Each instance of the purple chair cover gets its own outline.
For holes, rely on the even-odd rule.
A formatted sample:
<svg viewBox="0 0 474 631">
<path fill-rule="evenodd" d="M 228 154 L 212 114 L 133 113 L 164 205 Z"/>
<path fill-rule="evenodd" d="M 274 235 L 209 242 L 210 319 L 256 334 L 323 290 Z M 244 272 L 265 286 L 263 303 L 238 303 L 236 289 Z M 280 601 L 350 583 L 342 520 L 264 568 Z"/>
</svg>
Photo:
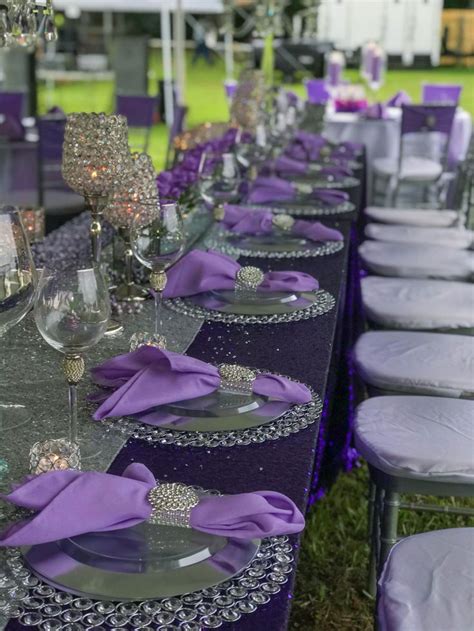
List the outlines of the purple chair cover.
<svg viewBox="0 0 474 631">
<path fill-rule="evenodd" d="M 369 105 L 366 110 L 361 113 L 364 118 L 375 120 L 382 120 L 386 119 L 388 115 L 387 110 L 386 104 L 382 103 L 374 103 L 376 104 Z"/>
<path fill-rule="evenodd" d="M 307 98 L 310 103 L 315 104 L 322 104 L 326 103 L 330 99 L 330 95 L 327 89 L 325 81 L 321 79 L 311 79 L 306 82 Z"/>
<path fill-rule="evenodd" d="M 432 84 L 424 83 L 422 86 L 422 104 L 433 104 L 458 105 L 463 87 L 462 85 L 450 84 Z"/>
<path fill-rule="evenodd" d="M 20 121 L 24 114 L 25 93 L 21 92 L 0 92 L 0 113 L 6 115 L 13 117 Z"/>
<path fill-rule="evenodd" d="M 157 110 L 157 97 L 153 97 L 141 95 L 137 96 L 117 95 L 116 100 L 116 113 L 125 116 L 127 119 L 129 127 L 150 128 L 153 126 L 155 113 Z"/>
<path fill-rule="evenodd" d="M 237 89 L 238 83 L 237 81 L 233 80 L 227 80 L 225 81 L 224 82 L 224 86 L 226 97 L 231 100 L 234 96 Z"/>
<path fill-rule="evenodd" d="M 62 177 L 61 168 L 64 137 L 66 118 L 64 114 L 59 113 L 37 118 L 37 124 L 39 137 L 38 146 L 38 168 L 40 175 L 40 198 L 42 195 L 42 191 L 47 188 L 54 189 L 64 189 L 69 190 Z"/>
<path fill-rule="evenodd" d="M 4 117 L 4 121 L 0 125 L 0 137 L 4 137 L 11 141 L 18 141 L 23 140 L 25 131 L 20 119 L 5 113 Z"/>
<path fill-rule="evenodd" d="M 456 106 L 446 105 L 448 106 L 436 105 L 402 105 L 401 136 L 409 133 L 430 132 L 438 132 L 444 134 L 449 137 L 452 127 L 456 110 Z"/>
<path fill-rule="evenodd" d="M 124 529 L 148 520 L 152 512 L 152 507 L 148 499 L 148 492 L 158 484 L 151 472 L 144 464 L 134 463 L 126 468 L 122 476 L 92 471 L 86 472 L 71 470 L 49 472 L 36 476 L 29 476 L 8 495 L 2 498 L 14 505 L 36 511 L 34 516 L 14 524 L 0 535 L 0 546 L 36 545 L 92 532 L 104 532 Z M 250 539 L 302 532 L 305 524 L 304 517 L 292 501 L 284 495 L 273 491 L 258 491 L 230 496 L 202 498 L 190 512 L 190 525 L 195 529 L 212 534 L 240 539 Z"/>
</svg>

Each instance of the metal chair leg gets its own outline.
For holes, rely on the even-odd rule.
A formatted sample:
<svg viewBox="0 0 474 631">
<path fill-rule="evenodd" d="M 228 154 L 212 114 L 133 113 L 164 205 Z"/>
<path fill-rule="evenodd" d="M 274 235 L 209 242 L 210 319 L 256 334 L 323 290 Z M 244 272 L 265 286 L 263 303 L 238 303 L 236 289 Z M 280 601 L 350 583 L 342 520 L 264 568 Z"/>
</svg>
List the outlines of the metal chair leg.
<svg viewBox="0 0 474 631">
<path fill-rule="evenodd" d="M 383 496 L 383 489 L 377 487 L 372 483 L 374 487 L 374 494 L 373 513 L 371 526 L 370 539 L 369 565 L 368 570 L 368 592 L 371 597 L 375 598 L 377 589 L 377 573 L 378 561 L 380 554 L 380 528 L 381 508 Z"/>
<path fill-rule="evenodd" d="M 383 567 L 391 549 L 397 541 L 397 536 L 398 520 L 400 504 L 400 494 L 392 491 L 386 491 L 383 503 L 381 538 L 381 544 L 379 570 L 379 574 Z"/>
<path fill-rule="evenodd" d="M 374 507 L 376 492 L 376 487 L 372 480 L 369 478 L 368 497 L 368 520 L 367 527 L 368 525 L 367 536 L 370 544 L 372 531 L 374 515 Z"/>
</svg>

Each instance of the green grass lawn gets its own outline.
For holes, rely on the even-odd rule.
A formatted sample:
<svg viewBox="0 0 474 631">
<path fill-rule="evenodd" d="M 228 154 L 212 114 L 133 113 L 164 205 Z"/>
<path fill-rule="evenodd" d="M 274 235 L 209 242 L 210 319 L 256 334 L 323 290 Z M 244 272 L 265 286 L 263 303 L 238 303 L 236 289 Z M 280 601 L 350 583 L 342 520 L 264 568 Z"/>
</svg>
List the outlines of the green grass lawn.
<svg viewBox="0 0 474 631">
<path fill-rule="evenodd" d="M 367 631 L 372 628 L 373 602 L 364 594 L 367 556 L 366 535 L 366 497 L 367 470 L 363 467 L 350 474 L 341 475 L 329 494 L 311 511 L 303 539 L 291 620 L 291 631 Z M 187 101 L 191 106 L 187 125 L 192 126 L 207 121 L 220 121 L 228 119 L 228 110 L 223 88 L 224 70 L 222 62 L 218 61 L 212 68 L 201 63 L 195 67 L 188 66 Z M 416 101 L 420 99 L 421 81 L 461 83 L 465 86 L 461 105 L 474 115 L 474 89 L 473 72 L 465 69 L 437 69 L 433 70 L 394 70 L 387 74 L 386 81 L 377 98 L 386 99 L 402 88 Z M 66 112 L 79 111 L 113 111 L 113 85 L 109 83 L 59 84 L 53 91 L 48 94 L 44 86 L 40 86 L 40 106 L 43 111 L 53 104 L 61 106 Z M 402 513 L 399 532 L 406 534 L 437 528 L 467 525 L 467 519 L 427 513 Z M 154 127 L 150 149 L 157 169 L 161 169 L 164 162 L 167 138 L 166 128 L 161 124 Z M 154 58 L 152 66 L 152 82 L 155 86 L 159 75 L 159 58 Z M 346 71 L 347 78 L 357 82 L 358 72 Z M 305 93 L 301 84 L 289 87 L 301 94 Z"/>
</svg>

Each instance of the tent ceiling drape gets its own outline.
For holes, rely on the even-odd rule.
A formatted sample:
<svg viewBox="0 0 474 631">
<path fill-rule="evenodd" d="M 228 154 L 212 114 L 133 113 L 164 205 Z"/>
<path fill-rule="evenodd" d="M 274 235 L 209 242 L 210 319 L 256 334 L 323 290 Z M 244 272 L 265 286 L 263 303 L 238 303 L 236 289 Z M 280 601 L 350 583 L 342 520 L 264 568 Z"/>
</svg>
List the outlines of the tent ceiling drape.
<svg viewBox="0 0 474 631">
<path fill-rule="evenodd" d="M 58 10 L 64 10 L 67 8 L 74 7 L 83 11 L 100 12 L 119 12 L 142 13 L 156 13 L 161 12 L 163 8 L 172 11 L 176 10 L 177 0 L 53 0 L 54 7 Z M 182 7 L 183 11 L 191 13 L 202 13 L 206 14 L 223 12 L 223 4 L 222 0 L 182 0 Z"/>
</svg>

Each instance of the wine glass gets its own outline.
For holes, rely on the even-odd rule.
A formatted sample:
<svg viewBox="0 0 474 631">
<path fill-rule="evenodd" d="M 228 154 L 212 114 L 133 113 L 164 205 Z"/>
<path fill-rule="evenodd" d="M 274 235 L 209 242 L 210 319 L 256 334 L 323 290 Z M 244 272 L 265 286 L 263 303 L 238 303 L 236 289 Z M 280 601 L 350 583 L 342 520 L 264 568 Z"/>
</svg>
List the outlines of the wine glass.
<svg viewBox="0 0 474 631">
<path fill-rule="evenodd" d="M 199 190 L 202 197 L 206 203 L 212 206 L 234 202 L 239 199 L 239 188 L 241 181 L 240 171 L 235 157 L 233 153 L 215 154 L 203 152 L 198 169 L 199 179 Z"/>
<path fill-rule="evenodd" d="M 173 343 L 170 338 L 164 335 L 162 317 L 162 296 L 167 280 L 166 270 L 180 258 L 185 246 L 185 237 L 182 219 L 178 205 L 174 203 L 160 205 L 158 201 L 151 204 L 141 204 L 147 209 L 134 217 L 130 233 L 132 249 L 135 256 L 145 267 L 151 270 L 150 281 L 153 290 L 155 302 L 155 323 L 153 332 L 138 332 L 133 335 L 131 341 L 131 348 L 134 349 L 143 344 L 166 347 Z"/>
<path fill-rule="evenodd" d="M 110 301 L 106 281 L 98 267 L 68 269 L 63 271 L 44 269 L 39 282 L 35 303 L 34 316 L 39 332 L 49 345 L 64 354 L 63 369 L 69 388 L 69 439 L 72 446 L 79 444 L 82 458 L 90 457 L 98 453 L 97 445 L 78 440 L 77 415 L 77 386 L 83 375 L 85 366 L 83 355 L 99 342 L 106 332 L 110 313 Z"/>
<path fill-rule="evenodd" d="M 27 236 L 22 223 L 20 213 L 16 208 L 9 206 L 1 206 L 0 211 L 0 338 L 13 326 L 21 321 L 28 312 L 32 305 L 34 297 L 36 278 L 36 274 Z M 0 406 L 0 431 L 10 430 L 23 424 L 29 420 L 30 416 L 25 407 L 18 404 L 2 402 Z"/>
</svg>

